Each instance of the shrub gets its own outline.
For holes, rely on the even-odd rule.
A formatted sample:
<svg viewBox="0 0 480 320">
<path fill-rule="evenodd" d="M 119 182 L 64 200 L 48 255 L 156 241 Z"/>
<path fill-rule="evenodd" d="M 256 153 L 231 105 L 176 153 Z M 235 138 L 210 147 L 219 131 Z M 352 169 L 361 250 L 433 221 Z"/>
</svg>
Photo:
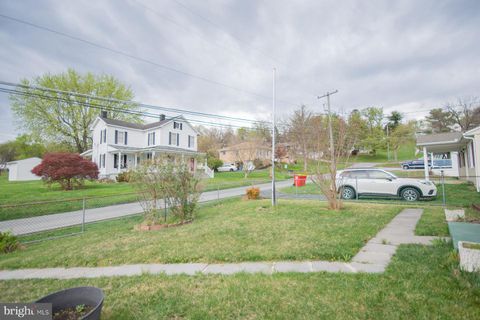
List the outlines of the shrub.
<svg viewBox="0 0 480 320">
<path fill-rule="evenodd" d="M 252 200 L 256 200 L 260 198 L 260 189 L 257 187 L 251 187 L 246 189 L 246 193 L 247 199 Z"/>
<path fill-rule="evenodd" d="M 223 161 L 218 158 L 214 157 L 208 157 L 207 162 L 208 167 L 216 171 L 219 167 L 223 165 Z"/>
<path fill-rule="evenodd" d="M 41 163 L 32 169 L 32 173 L 41 177 L 46 184 L 59 183 L 63 190 L 70 190 L 83 185 L 85 179 L 91 180 L 98 178 L 98 168 L 95 163 L 82 157 L 76 153 L 50 153 L 45 155 Z"/>
<path fill-rule="evenodd" d="M 182 161 L 175 162 L 174 159 L 166 158 L 158 158 L 144 163 L 132 172 L 131 178 L 144 212 L 144 223 L 153 224 L 160 222 L 163 214 L 163 206 L 160 208 L 160 200 L 165 199 L 171 213 L 182 221 L 193 219 L 196 209 L 200 194 L 200 180 L 190 170 L 188 164 Z"/>
<path fill-rule="evenodd" d="M 130 182 L 132 174 L 130 171 L 125 171 L 127 172 L 122 172 L 119 174 L 118 174 L 116 178 L 117 182 Z"/>
<path fill-rule="evenodd" d="M 19 243 L 16 237 L 9 232 L 0 232 L 0 253 L 7 253 L 15 251 L 19 247 Z"/>
</svg>

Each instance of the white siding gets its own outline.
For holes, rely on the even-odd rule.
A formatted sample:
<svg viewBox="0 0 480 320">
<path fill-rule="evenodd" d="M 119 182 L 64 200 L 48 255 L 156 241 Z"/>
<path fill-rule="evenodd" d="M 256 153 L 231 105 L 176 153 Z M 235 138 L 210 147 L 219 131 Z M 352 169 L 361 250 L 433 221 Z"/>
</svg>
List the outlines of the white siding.
<svg viewBox="0 0 480 320">
<path fill-rule="evenodd" d="M 22 160 L 15 161 L 6 165 L 9 170 L 9 181 L 21 181 L 40 180 L 41 178 L 30 172 L 36 166 L 41 163 L 42 159 L 34 157 L 36 158 L 30 158 Z"/>
</svg>

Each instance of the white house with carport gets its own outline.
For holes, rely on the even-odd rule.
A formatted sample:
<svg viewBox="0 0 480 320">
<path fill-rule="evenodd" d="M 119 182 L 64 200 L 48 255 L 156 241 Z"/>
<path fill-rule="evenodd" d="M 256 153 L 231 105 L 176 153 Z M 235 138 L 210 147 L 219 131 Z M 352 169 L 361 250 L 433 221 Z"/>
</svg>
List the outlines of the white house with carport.
<svg viewBox="0 0 480 320">
<path fill-rule="evenodd" d="M 192 172 L 196 171 L 198 165 L 203 168 L 203 163 L 198 164 L 198 156 L 204 155 L 197 151 L 198 133 L 183 116 L 166 119 L 165 115 L 160 115 L 159 121 L 147 124 L 135 123 L 109 118 L 106 112 L 102 112 L 102 115 L 96 118 L 91 127 L 93 140 L 92 149 L 82 153 L 82 156 L 89 157 L 98 165 L 100 178 L 113 178 L 120 173 L 136 167 L 143 161 L 152 159 L 161 155 L 169 155 L 173 158 L 180 157 L 189 164 Z"/>
<path fill-rule="evenodd" d="M 442 169 L 446 176 L 451 176 L 472 182 L 476 186 L 476 190 L 480 192 L 480 174 L 479 155 L 478 150 L 480 150 L 480 126 L 465 132 L 454 132 L 424 135 L 417 136 L 417 147 L 423 151 L 425 167 L 425 179 L 429 180 L 428 159 L 432 159 L 432 171 L 438 175 Z"/>
<path fill-rule="evenodd" d="M 7 163 L 6 166 L 7 167 L 9 176 L 8 177 L 9 181 L 25 181 L 38 180 L 42 179 L 39 176 L 35 175 L 31 172 L 32 169 L 41 163 L 42 159 L 35 157 L 25 159 L 13 161 Z"/>
</svg>

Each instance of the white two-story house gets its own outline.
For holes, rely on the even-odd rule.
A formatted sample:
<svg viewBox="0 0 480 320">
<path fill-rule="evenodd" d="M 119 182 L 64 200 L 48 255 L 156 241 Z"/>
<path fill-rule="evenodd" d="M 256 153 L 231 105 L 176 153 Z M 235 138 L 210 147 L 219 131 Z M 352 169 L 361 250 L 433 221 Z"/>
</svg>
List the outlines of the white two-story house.
<svg viewBox="0 0 480 320">
<path fill-rule="evenodd" d="M 145 124 L 134 123 L 108 118 L 107 113 L 102 111 L 102 115 L 96 118 L 91 127 L 93 140 L 92 149 L 82 154 L 84 156 L 91 156 L 92 161 L 96 163 L 100 172 L 99 176 L 103 178 L 114 178 L 118 173 L 134 168 L 144 161 L 163 155 L 169 155 L 173 157 L 179 157 L 188 162 L 192 171 L 196 171 L 198 158 L 202 154 L 197 151 L 197 141 L 198 133 L 183 116 L 166 119 L 164 115 L 160 115 L 160 120 L 156 122 Z"/>
</svg>

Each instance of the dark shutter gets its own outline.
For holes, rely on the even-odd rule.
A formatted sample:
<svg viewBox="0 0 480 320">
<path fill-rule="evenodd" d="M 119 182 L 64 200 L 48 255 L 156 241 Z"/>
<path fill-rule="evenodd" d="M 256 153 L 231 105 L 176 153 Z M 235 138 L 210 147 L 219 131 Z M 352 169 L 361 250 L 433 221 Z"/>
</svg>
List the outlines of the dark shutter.
<svg viewBox="0 0 480 320">
<path fill-rule="evenodd" d="M 118 154 L 114 154 L 114 168 L 118 168 Z"/>
<path fill-rule="evenodd" d="M 153 135 L 153 143 L 151 144 L 155 145 L 155 133 L 154 131 L 152 137 Z"/>
<path fill-rule="evenodd" d="M 127 131 L 125 131 L 125 145 L 127 145 L 127 140 L 128 142 L 127 135 Z"/>
<path fill-rule="evenodd" d="M 177 132 L 177 146 L 179 146 L 179 135 Z"/>
<path fill-rule="evenodd" d="M 118 130 L 115 130 L 115 144 L 118 144 Z"/>
<path fill-rule="evenodd" d="M 173 144 L 172 143 L 171 141 L 172 135 L 172 134 L 173 133 L 169 132 L 169 145 Z"/>
<path fill-rule="evenodd" d="M 101 130 L 100 135 L 100 144 L 101 144 L 103 139 L 102 134 L 103 136 L 103 130 Z"/>
<path fill-rule="evenodd" d="M 106 142 L 106 139 L 107 129 L 104 129 L 103 140 L 103 142 Z"/>
</svg>

